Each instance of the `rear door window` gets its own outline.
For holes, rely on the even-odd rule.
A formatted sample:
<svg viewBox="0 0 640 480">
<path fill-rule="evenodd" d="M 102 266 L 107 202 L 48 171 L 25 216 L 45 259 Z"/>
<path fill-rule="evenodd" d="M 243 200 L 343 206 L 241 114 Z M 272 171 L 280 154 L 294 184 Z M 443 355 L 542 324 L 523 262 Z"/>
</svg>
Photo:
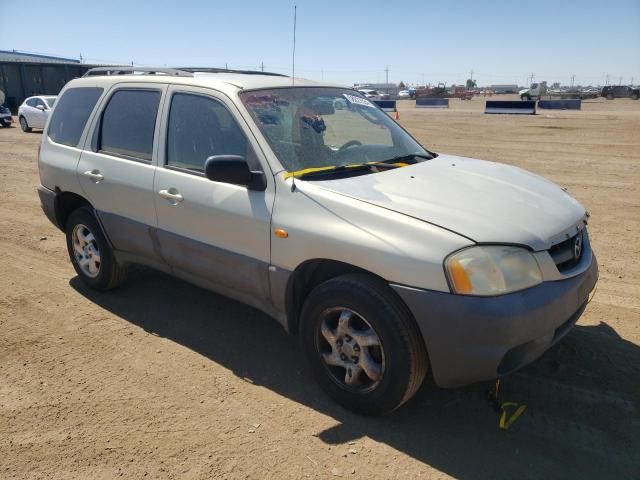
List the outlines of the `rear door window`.
<svg viewBox="0 0 640 480">
<path fill-rule="evenodd" d="M 122 89 L 115 92 L 111 97 L 102 115 L 98 145 L 98 150 L 107 153 L 121 155 L 150 162 L 152 157 L 154 134 L 156 121 L 161 94 L 159 90 L 126 90 Z"/>
<path fill-rule="evenodd" d="M 88 119 L 96 104 L 103 92 L 103 88 L 93 87 L 82 87 L 68 89 L 59 100 L 51 118 L 47 134 L 50 139 L 55 142 L 61 144 L 76 147 L 79 141 Z"/>
</svg>

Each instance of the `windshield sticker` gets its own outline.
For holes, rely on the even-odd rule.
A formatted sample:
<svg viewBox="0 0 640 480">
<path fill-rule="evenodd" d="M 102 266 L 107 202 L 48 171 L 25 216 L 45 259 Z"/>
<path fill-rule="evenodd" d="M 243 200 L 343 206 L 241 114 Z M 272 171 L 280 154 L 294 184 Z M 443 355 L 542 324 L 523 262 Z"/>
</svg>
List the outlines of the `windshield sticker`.
<svg viewBox="0 0 640 480">
<path fill-rule="evenodd" d="M 343 94 L 344 97 L 351 103 L 375 108 L 375 107 L 369 100 L 353 95 L 347 94 Z"/>
</svg>

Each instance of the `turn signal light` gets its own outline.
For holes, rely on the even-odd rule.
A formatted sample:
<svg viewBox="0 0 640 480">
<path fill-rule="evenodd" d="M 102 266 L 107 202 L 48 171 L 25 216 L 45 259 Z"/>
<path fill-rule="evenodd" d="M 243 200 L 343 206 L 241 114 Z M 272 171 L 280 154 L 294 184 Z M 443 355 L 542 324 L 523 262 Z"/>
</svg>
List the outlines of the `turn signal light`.
<svg viewBox="0 0 640 480">
<path fill-rule="evenodd" d="M 449 269 L 451 281 L 453 283 L 454 289 L 457 293 L 465 294 L 469 294 L 473 291 L 473 287 L 471 282 L 464 268 L 458 260 L 454 259 L 449 264 Z"/>
</svg>

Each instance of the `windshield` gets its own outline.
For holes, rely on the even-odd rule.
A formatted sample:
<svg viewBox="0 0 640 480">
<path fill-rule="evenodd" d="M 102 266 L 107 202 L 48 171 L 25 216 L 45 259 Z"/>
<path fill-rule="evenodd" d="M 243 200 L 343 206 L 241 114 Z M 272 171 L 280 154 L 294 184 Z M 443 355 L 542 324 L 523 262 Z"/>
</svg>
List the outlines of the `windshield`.
<svg viewBox="0 0 640 480">
<path fill-rule="evenodd" d="M 244 92 L 239 95 L 284 168 L 290 173 L 312 168 L 333 167 L 374 162 L 383 162 L 407 156 L 405 163 L 415 163 L 430 158 L 430 154 L 414 140 L 386 114 L 359 93 L 349 89 L 317 87 L 293 87 Z"/>
<path fill-rule="evenodd" d="M 57 97 L 43 97 L 49 108 L 53 108 L 54 105 Z"/>
</svg>

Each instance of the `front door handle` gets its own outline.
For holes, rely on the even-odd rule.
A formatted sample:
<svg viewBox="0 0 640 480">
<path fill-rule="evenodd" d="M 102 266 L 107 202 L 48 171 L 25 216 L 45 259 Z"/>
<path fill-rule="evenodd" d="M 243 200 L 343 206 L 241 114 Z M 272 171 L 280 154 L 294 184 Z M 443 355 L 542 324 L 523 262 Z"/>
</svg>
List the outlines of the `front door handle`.
<svg viewBox="0 0 640 480">
<path fill-rule="evenodd" d="M 98 183 L 103 180 L 104 180 L 104 176 L 101 174 L 99 170 L 95 169 L 93 170 L 86 171 L 85 170 L 84 175 L 88 177 L 97 184 Z"/>
<path fill-rule="evenodd" d="M 172 205 L 176 205 L 184 200 L 184 197 L 179 193 L 177 189 L 173 188 L 168 189 L 163 189 L 158 192 L 159 196 L 169 201 Z"/>
</svg>

